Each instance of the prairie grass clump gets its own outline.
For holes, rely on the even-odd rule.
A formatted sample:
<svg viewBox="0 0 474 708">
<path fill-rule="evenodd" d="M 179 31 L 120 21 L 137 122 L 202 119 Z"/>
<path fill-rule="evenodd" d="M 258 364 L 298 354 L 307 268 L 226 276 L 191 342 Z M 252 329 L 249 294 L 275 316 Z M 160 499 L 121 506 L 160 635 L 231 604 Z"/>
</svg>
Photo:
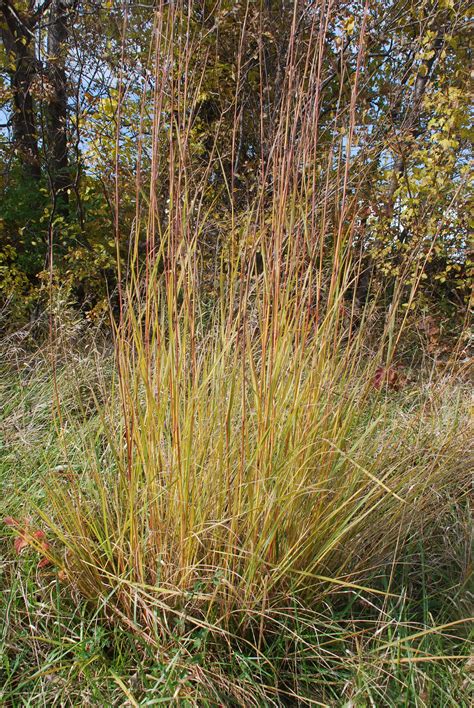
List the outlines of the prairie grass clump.
<svg viewBox="0 0 474 708">
<path fill-rule="evenodd" d="M 66 551 L 56 561 L 78 589 L 88 597 L 107 597 L 120 614 L 165 631 L 180 621 L 224 633 L 252 625 L 263 630 L 265 614 L 286 605 L 290 596 L 311 607 L 332 591 L 351 588 L 359 592 L 368 578 L 383 574 L 408 539 L 431 528 L 446 505 L 466 494 L 470 483 L 465 449 L 469 428 L 462 398 L 452 397 L 448 416 L 440 413 L 442 401 L 434 395 L 427 406 L 419 393 L 406 412 L 394 412 L 395 399 L 406 394 L 374 388 L 377 353 L 367 357 L 361 328 L 349 340 L 340 322 L 340 302 L 330 305 L 319 323 L 314 322 L 288 289 L 280 288 L 276 309 L 266 290 L 265 276 L 238 306 L 229 294 L 220 299 L 213 315 L 202 314 L 186 288 L 184 266 L 177 283 L 168 274 L 140 308 L 130 300 L 117 334 L 116 368 L 106 403 L 101 406 L 101 436 L 108 453 L 94 461 L 92 454 L 85 475 L 48 487 L 54 517 L 45 519 Z M 372 593 L 384 593 L 372 579 Z"/>
<path fill-rule="evenodd" d="M 154 69 L 152 159 L 145 198 L 142 170 L 137 170 L 136 219 L 126 278 L 120 274 L 115 323 L 115 369 L 105 402 L 99 405 L 106 456 L 95 457 L 96 441 L 91 442 L 87 471 L 64 487 L 55 483 L 48 488 L 54 516 L 45 518 L 66 552 L 55 561 L 86 597 L 110 597 L 110 604 L 124 617 L 164 630 L 179 620 L 224 633 L 252 625 L 264 630 L 266 612 L 286 605 L 290 596 L 311 606 L 337 587 L 359 589 L 366 579 L 394 560 L 403 543 L 435 518 L 451 490 L 463 497 L 468 484 L 464 454 L 467 429 L 454 404 L 452 421 L 440 432 L 435 412 L 419 407 L 405 419 L 394 419 L 386 396 L 393 379 L 390 368 L 423 271 L 423 258 L 413 251 L 420 268 L 407 284 L 402 273 L 394 280 L 389 310 L 380 318 L 377 291 L 369 291 L 361 301 L 358 290 L 362 255 L 355 255 L 353 244 L 364 152 L 355 148 L 359 84 L 364 74 L 367 12 L 361 21 L 356 68 L 348 87 L 350 98 L 335 118 L 346 128 L 332 135 L 330 150 L 318 134 L 322 54 L 328 25 L 317 13 L 305 16 L 304 32 L 292 25 L 285 75 L 272 121 L 261 141 L 268 146 L 246 211 L 236 210 L 236 164 L 225 170 L 217 133 L 206 168 L 197 171 L 192 138 L 196 115 L 193 109 L 205 67 L 192 62 L 201 35 L 189 33 L 186 43 L 174 43 L 175 32 L 189 21 L 180 4 L 156 15 L 156 31 L 150 61 Z M 229 201 L 227 232 L 218 234 L 222 244 L 210 271 L 201 245 L 213 213 L 208 191 L 217 180 Z M 116 246 L 121 251 L 119 187 L 116 183 Z M 155 198 L 164 179 L 169 196 L 164 214 Z M 163 124 L 163 107 L 170 100 L 174 118 L 170 124 Z M 233 105 L 238 115 L 241 83 L 238 79 Z M 260 111 L 265 112 L 263 72 Z"/>
<path fill-rule="evenodd" d="M 373 660 L 366 677 L 383 675 L 385 660 L 392 666 L 391 613 L 403 606 L 405 562 L 453 509 L 465 502 L 469 488 L 469 416 L 464 387 L 436 377 L 427 390 L 396 379 L 394 362 L 433 243 L 414 246 L 384 293 L 370 282 L 361 294 L 365 248 L 355 249 L 359 198 L 364 183 L 367 152 L 379 146 L 357 143 L 359 84 L 365 79 L 366 8 L 360 25 L 354 71 L 342 88 L 333 130 L 320 133 L 322 62 L 331 4 L 298 20 L 296 3 L 281 89 L 275 101 L 271 126 L 266 119 L 264 56 L 257 54 L 263 156 L 243 210 L 236 156 L 244 68 L 239 65 L 232 105 L 237 122 L 225 156 L 220 153 L 219 126 L 203 166 L 193 136 L 204 68 L 193 61 L 200 37 L 188 31 L 185 41 L 175 42 L 176 30 L 188 26 L 184 3 L 156 12 L 154 42 L 149 58 L 154 76 L 151 145 L 139 143 L 145 157 L 137 170 L 135 226 L 126 250 L 120 229 L 119 136 L 116 145 L 115 236 L 119 269 L 116 307 L 111 314 L 115 352 L 110 374 L 95 369 L 96 386 L 88 392 L 87 405 L 71 405 L 60 398 L 61 377 L 54 371 L 52 400 L 57 439 L 67 474 L 45 474 L 46 504 L 37 510 L 48 531 L 47 557 L 79 598 L 94 602 L 113 627 L 118 625 L 149 649 L 161 647 L 166 665 L 174 667 L 170 646 L 194 682 L 210 687 L 209 673 L 219 676 L 222 692 L 247 706 L 258 701 L 278 673 L 277 649 L 267 663 L 266 652 L 284 636 L 283 670 L 289 674 L 288 656 L 294 659 L 293 699 L 303 663 L 324 683 L 314 666 L 326 660 L 331 681 L 341 681 L 341 646 L 360 650 L 359 658 Z M 381 645 L 351 624 L 353 602 L 375 633 L 379 617 L 387 638 Z M 227 212 L 216 228 L 213 212 L 216 186 L 227 202 Z M 247 676 L 257 664 L 262 693 L 252 695 Z M 240 678 L 232 683 L 229 656 L 238 649 Z M 196 655 L 213 658 L 213 670 L 192 663 Z M 214 255 L 210 260 L 203 246 L 216 230 Z M 166 211 L 160 207 L 157 197 L 164 184 L 168 195 Z M 67 422 L 79 414 L 87 423 L 78 428 Z M 334 618 L 341 598 L 351 609 Z M 330 650 L 319 647 L 319 637 L 326 631 Z M 125 250 L 128 256 L 126 274 L 119 271 Z M 118 89 L 118 121 L 123 95 Z M 144 87 L 143 107 L 150 97 Z"/>
</svg>

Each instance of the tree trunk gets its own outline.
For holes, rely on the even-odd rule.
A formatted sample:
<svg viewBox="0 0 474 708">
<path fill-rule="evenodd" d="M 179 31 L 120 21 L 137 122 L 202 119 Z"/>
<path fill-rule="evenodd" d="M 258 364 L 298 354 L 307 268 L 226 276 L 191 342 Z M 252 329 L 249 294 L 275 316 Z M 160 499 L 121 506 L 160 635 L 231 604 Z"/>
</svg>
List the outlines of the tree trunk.
<svg viewBox="0 0 474 708">
<path fill-rule="evenodd" d="M 17 58 L 15 71 L 12 78 L 14 112 L 12 120 L 13 132 L 13 140 L 23 165 L 26 174 L 38 180 L 41 174 L 34 107 L 31 91 L 31 85 L 36 73 L 34 65 L 34 59 L 25 52 Z"/>
<path fill-rule="evenodd" d="M 31 88 L 37 73 L 37 64 L 34 52 L 34 35 L 26 17 L 21 17 L 7 1 L 3 0 L 0 5 L 0 10 L 6 23 L 0 29 L 3 44 L 13 66 L 9 70 L 13 99 L 12 129 L 14 146 L 23 168 L 25 175 L 38 181 L 41 173 L 34 105 Z"/>
<path fill-rule="evenodd" d="M 65 0 L 54 0 L 50 10 L 50 22 L 48 36 L 48 77 L 52 88 L 47 110 L 47 135 L 48 165 L 52 188 L 60 211 L 67 211 L 68 197 L 68 191 L 72 183 L 69 169 L 67 135 L 67 118 L 68 114 L 67 97 L 67 83 L 66 66 L 67 44 L 69 32 L 68 22 L 72 3 Z"/>
</svg>

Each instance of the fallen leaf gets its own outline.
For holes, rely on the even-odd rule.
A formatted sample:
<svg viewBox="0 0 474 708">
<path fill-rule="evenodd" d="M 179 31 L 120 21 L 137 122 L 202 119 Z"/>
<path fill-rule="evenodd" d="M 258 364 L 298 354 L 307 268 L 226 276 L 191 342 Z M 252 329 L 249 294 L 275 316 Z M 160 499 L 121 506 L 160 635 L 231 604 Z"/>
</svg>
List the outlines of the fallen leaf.
<svg viewBox="0 0 474 708">
<path fill-rule="evenodd" d="M 33 546 L 36 550 L 42 554 L 48 553 L 49 545 L 46 540 L 46 536 L 45 532 L 39 529 L 31 532 L 29 530 L 31 519 L 27 518 L 25 519 L 24 526 L 21 530 L 19 529 L 20 525 L 13 517 L 7 517 L 4 521 L 5 524 L 11 527 L 18 529 L 18 534 L 13 543 L 16 553 L 21 554 L 23 550 L 29 546 Z M 42 567 L 50 562 L 47 558 L 43 558 L 37 567 Z M 45 561 L 43 565 L 41 564 Z"/>
<path fill-rule="evenodd" d="M 22 551 L 29 545 L 28 542 L 23 534 L 21 534 L 15 539 L 14 544 L 14 548 L 17 553 L 17 554 L 21 554 Z"/>
<path fill-rule="evenodd" d="M 384 383 L 390 388 L 396 390 L 399 388 L 399 383 L 400 383 L 398 371 L 392 367 L 384 368 L 386 367 L 377 367 L 373 380 L 373 384 L 375 388 L 379 390 Z"/>
<path fill-rule="evenodd" d="M 20 525 L 19 524 L 13 517 L 9 516 L 4 519 L 4 524 L 10 527 L 17 527 Z"/>
</svg>

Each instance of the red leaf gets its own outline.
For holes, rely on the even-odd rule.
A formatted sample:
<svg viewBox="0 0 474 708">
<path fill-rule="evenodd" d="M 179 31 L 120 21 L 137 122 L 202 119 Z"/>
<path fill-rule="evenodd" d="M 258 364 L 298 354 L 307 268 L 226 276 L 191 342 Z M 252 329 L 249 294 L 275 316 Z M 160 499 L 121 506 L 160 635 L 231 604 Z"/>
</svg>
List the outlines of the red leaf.
<svg viewBox="0 0 474 708">
<path fill-rule="evenodd" d="M 39 569 L 40 569 L 52 564 L 52 562 L 49 558 L 45 557 L 44 557 L 38 562 L 37 567 Z"/>
<path fill-rule="evenodd" d="M 4 524 L 10 527 L 17 527 L 20 525 L 19 524 L 13 517 L 9 516 L 4 519 Z"/>
<path fill-rule="evenodd" d="M 375 388 L 380 389 L 384 376 L 384 368 L 382 367 L 378 367 L 375 373 L 374 379 L 373 380 L 373 384 Z"/>
<path fill-rule="evenodd" d="M 31 533 L 29 531 L 29 526 L 30 520 L 25 518 L 25 525 L 22 530 L 18 530 L 18 535 L 14 541 L 14 548 L 17 554 L 19 554 L 26 548 L 31 545 L 36 546 L 36 550 L 43 552 L 47 552 L 49 545 L 46 541 L 46 536 L 45 532 L 41 530 L 37 530 Z M 17 521 L 11 517 L 7 517 L 4 521 L 9 526 L 19 529 L 19 525 Z M 35 541 L 39 542 L 36 544 L 33 542 Z"/>
<path fill-rule="evenodd" d="M 21 534 L 15 539 L 14 544 L 15 551 L 19 554 L 29 545 L 27 540 L 26 539 L 23 534 Z"/>
<path fill-rule="evenodd" d="M 397 371 L 395 368 L 391 367 L 386 368 L 382 367 L 378 367 L 376 370 L 373 381 L 373 384 L 376 389 L 380 389 L 383 384 L 387 384 L 388 388 L 397 389 L 399 384 L 399 376 Z"/>
</svg>

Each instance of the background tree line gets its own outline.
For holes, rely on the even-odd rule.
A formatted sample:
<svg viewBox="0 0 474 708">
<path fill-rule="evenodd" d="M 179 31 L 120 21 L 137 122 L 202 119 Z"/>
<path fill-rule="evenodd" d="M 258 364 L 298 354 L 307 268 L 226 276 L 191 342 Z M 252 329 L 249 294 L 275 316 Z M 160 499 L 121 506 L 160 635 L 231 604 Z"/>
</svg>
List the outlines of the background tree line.
<svg viewBox="0 0 474 708">
<path fill-rule="evenodd" d="M 53 282 L 66 299 L 82 304 L 92 318 L 103 310 L 117 282 L 116 245 L 126 271 L 132 232 L 138 228 L 144 254 L 151 238 L 140 217 L 140 210 L 153 208 L 155 238 L 169 226 L 170 168 L 168 147 L 175 134 L 185 131 L 187 168 L 201 195 L 199 209 L 206 214 L 206 228 L 199 233 L 203 285 L 212 293 L 214 265 L 220 258 L 232 260 L 232 250 L 264 180 L 263 203 L 277 186 L 270 168 L 284 85 L 294 79 L 285 70 L 289 53 L 305 58 L 309 44 L 323 42 L 309 80 L 317 82 L 319 106 L 303 105 L 306 116 L 314 110 L 314 119 L 293 126 L 292 143 L 315 138 L 319 149 L 308 165 L 302 157 L 295 180 L 303 182 L 310 201 L 300 208 L 315 237 L 322 223 L 328 243 L 335 236 L 337 205 L 345 199 L 344 222 L 357 265 L 354 286 L 358 302 L 366 297 L 369 281 L 379 283 L 389 297 L 397 278 L 412 284 L 420 258 L 428 262 L 418 289 L 416 306 L 452 322 L 464 313 L 469 290 L 469 174 L 471 158 L 468 91 L 470 58 L 468 3 L 463 0 L 373 0 L 366 2 L 263 0 L 249 2 L 186 1 L 171 37 L 161 32 L 169 5 L 162 0 L 119 2 L 112 0 L 0 0 L 0 83 L 1 121 L 0 287 L 10 321 L 22 319 L 40 308 L 46 281 Z M 152 70 L 156 48 L 169 41 L 177 48 L 188 42 L 193 48 L 186 65 L 162 66 L 158 72 Z M 262 217 L 245 239 L 266 228 Z M 342 167 L 348 150 L 352 166 L 347 175 Z M 307 258 L 315 256 L 308 243 Z"/>
</svg>

